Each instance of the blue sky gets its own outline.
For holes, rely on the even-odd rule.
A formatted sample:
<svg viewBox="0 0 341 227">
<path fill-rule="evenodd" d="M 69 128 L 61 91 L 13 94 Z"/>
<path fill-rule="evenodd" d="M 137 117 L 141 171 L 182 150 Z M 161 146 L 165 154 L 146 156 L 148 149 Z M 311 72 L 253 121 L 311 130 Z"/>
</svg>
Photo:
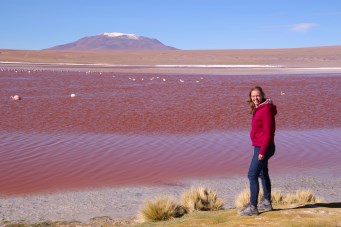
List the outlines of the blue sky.
<svg viewBox="0 0 341 227">
<path fill-rule="evenodd" d="M 341 45 L 341 0 L 335 0 L 179 0 L 0 0 L 0 49 L 23 49 L 38 50 L 75 41 L 86 36 L 91 36 L 107 32 L 118 32 L 139 35 L 157 39 L 167 45 L 186 50 L 201 49 L 248 49 L 271 48 L 289 48 L 315 46 Z"/>
</svg>

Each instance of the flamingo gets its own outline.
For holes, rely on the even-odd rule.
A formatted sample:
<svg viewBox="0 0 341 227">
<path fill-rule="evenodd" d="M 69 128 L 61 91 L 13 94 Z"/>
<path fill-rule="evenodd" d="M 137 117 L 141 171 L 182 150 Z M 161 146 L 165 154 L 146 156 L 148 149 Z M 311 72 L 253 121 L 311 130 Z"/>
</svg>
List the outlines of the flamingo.
<svg viewBox="0 0 341 227">
<path fill-rule="evenodd" d="M 15 96 L 11 96 L 11 99 L 16 101 L 21 100 L 22 100 L 22 97 L 18 95 L 13 95 Z"/>
</svg>

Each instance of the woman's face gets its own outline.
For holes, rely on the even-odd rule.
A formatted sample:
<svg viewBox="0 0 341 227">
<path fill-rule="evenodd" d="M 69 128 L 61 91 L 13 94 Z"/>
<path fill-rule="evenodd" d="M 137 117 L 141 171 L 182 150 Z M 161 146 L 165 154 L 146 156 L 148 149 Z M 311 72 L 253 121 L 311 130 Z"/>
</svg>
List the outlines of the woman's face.
<svg viewBox="0 0 341 227">
<path fill-rule="evenodd" d="M 260 91 L 258 90 L 253 90 L 251 93 L 251 99 L 252 101 L 255 105 L 257 107 L 260 105 L 264 97 L 262 96 Z"/>
</svg>

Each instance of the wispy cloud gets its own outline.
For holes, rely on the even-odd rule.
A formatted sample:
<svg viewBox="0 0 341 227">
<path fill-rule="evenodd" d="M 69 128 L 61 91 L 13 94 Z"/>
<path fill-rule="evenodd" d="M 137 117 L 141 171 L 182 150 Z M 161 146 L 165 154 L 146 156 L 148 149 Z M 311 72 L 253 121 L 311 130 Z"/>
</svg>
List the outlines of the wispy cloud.
<svg viewBox="0 0 341 227">
<path fill-rule="evenodd" d="M 263 26 L 260 28 L 265 29 L 274 29 L 289 30 L 293 32 L 302 32 L 300 33 L 306 32 L 310 30 L 315 27 L 319 26 L 319 24 L 315 23 L 296 23 L 298 24 L 280 25 Z"/>
<path fill-rule="evenodd" d="M 313 23 L 300 23 L 296 24 L 290 25 L 290 30 L 294 32 L 306 32 L 311 29 L 315 27 L 319 26 L 319 24 Z"/>
</svg>

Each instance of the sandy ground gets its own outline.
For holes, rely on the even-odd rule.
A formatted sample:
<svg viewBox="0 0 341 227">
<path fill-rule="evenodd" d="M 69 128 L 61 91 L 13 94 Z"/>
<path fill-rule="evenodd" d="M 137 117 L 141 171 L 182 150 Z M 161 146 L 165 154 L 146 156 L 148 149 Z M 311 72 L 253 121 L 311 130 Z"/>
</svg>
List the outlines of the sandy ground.
<svg viewBox="0 0 341 227">
<path fill-rule="evenodd" d="M 324 47 L 290 48 L 284 49 L 264 49 L 208 50 L 179 50 L 147 51 L 65 51 L 39 50 L 8 50 L 0 49 L 0 68 L 36 69 L 41 70 L 48 69 L 65 70 L 115 72 L 138 73 L 158 73 L 195 74 L 242 75 L 276 74 L 333 73 L 341 72 L 341 46 L 326 46 Z M 162 65 L 162 67 L 155 67 L 155 65 Z M 205 65 L 210 67 L 196 67 Z"/>
<path fill-rule="evenodd" d="M 263 65 L 278 66 L 286 68 L 323 68 L 340 67 L 341 63 L 341 46 L 326 46 L 322 47 L 291 48 L 283 49 L 239 49 L 232 50 L 193 50 L 139 51 L 75 51 L 19 50 L 6 50 L 0 49 L 0 62 L 12 62 L 53 64 L 67 63 L 78 64 L 92 64 L 92 67 L 97 67 L 93 64 L 112 65 Z M 159 72 L 164 72 L 175 71 L 179 73 L 178 68 L 161 68 Z M 131 68 L 129 70 L 145 71 L 149 68 Z M 118 70 L 128 70 L 122 68 Z M 199 73 L 201 70 L 196 69 Z"/>
<path fill-rule="evenodd" d="M 18 222 L 35 223 L 49 221 L 80 221 L 84 223 L 89 223 L 89 219 L 95 217 L 109 216 L 114 219 L 126 218 L 127 219 L 136 217 L 144 202 L 159 196 L 169 196 L 179 201 L 182 193 L 192 187 L 203 186 L 210 188 L 218 193 L 218 197 L 224 199 L 226 208 L 234 207 L 234 201 L 236 197 L 244 188 L 248 186 L 248 182 L 246 177 L 237 177 L 226 179 L 221 178 L 215 179 L 202 179 L 190 180 L 173 185 L 155 186 L 142 186 L 118 188 L 110 188 L 72 192 L 67 192 L 24 196 L 0 197 L 0 224 L 7 221 Z M 341 177 L 330 176 L 330 174 L 324 175 L 319 172 L 318 176 L 311 173 L 276 175 L 272 177 L 273 189 L 279 189 L 284 193 L 292 193 L 301 188 L 307 188 L 312 189 L 316 196 L 323 198 L 324 202 L 340 202 L 341 194 Z"/>
<path fill-rule="evenodd" d="M 341 45 L 337 46 L 328 46 L 314 47 L 294 48 L 272 49 L 233 49 L 211 50 L 130 50 L 94 51 L 73 51 L 39 50 L 8 50 L 0 49 L 0 61 L 29 62 L 62 63 L 60 62 L 83 63 L 122 64 L 268 64 L 272 65 L 297 66 L 304 67 L 302 66 L 320 67 L 321 65 L 328 66 L 337 66 L 341 59 L 340 55 Z"/>
</svg>

